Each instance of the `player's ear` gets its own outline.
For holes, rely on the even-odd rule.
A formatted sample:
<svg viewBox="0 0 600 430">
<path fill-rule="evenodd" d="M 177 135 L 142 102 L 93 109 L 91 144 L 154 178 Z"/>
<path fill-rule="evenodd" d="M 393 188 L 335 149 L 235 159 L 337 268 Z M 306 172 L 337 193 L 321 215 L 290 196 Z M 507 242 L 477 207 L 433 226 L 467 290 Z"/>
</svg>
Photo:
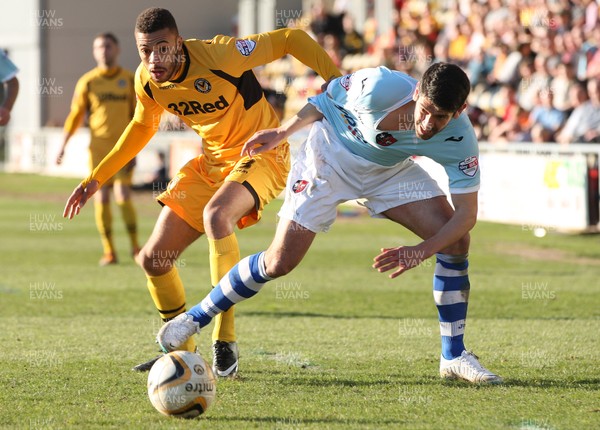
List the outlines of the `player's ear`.
<svg viewBox="0 0 600 430">
<path fill-rule="evenodd" d="M 461 113 L 466 109 L 467 105 L 465 102 L 453 115 L 453 118 L 456 119 L 460 116 Z"/>
<path fill-rule="evenodd" d="M 419 88 L 420 82 L 418 82 L 415 88 L 415 90 L 413 94 L 413 101 L 417 101 L 419 93 Z"/>
<path fill-rule="evenodd" d="M 179 35 L 178 34 L 176 41 L 177 50 L 180 50 L 182 48 L 183 42 L 183 38 Z"/>
</svg>

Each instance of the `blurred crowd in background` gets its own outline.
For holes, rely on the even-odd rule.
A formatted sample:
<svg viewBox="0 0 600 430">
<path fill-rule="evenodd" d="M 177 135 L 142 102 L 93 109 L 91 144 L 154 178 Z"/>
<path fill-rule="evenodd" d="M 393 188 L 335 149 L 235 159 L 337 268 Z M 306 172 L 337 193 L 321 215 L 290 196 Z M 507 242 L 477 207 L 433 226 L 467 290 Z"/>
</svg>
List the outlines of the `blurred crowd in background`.
<svg viewBox="0 0 600 430">
<path fill-rule="evenodd" d="M 287 27 L 301 27 L 320 42 L 343 73 L 350 73 L 360 68 L 384 65 L 390 68 L 406 72 L 417 78 L 434 62 L 447 61 L 460 65 L 467 73 L 472 83 L 468 112 L 480 140 L 492 142 L 581 143 L 600 142 L 600 31 L 599 6 L 596 0 L 496 0 L 486 1 L 452 0 L 431 1 L 415 0 L 396 0 L 392 11 L 393 25 L 390 31 L 377 35 L 377 24 L 371 10 L 361 32 L 357 31 L 352 15 L 347 11 L 346 2 L 338 0 L 329 11 L 317 1 L 302 17 L 289 18 Z M 283 119 L 294 113 L 306 102 L 307 97 L 319 92 L 321 83 L 297 61 L 286 57 L 259 70 L 258 74 L 270 100 Z"/>
</svg>

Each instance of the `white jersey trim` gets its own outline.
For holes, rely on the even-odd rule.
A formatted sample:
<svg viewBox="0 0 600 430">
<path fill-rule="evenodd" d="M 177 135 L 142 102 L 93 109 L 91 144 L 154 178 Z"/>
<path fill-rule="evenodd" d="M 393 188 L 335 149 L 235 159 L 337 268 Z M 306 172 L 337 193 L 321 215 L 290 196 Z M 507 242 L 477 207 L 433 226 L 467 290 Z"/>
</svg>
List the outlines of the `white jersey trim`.
<svg viewBox="0 0 600 430">
<path fill-rule="evenodd" d="M 480 185 L 476 185 L 476 186 L 465 188 L 450 188 L 450 194 L 466 194 L 475 192 L 479 191 L 480 187 Z"/>
<path fill-rule="evenodd" d="M 18 69 L 16 70 L 11 72 L 7 75 L 6 75 L 2 81 L 2 83 L 5 83 L 12 79 L 18 75 L 19 70 Z"/>
</svg>

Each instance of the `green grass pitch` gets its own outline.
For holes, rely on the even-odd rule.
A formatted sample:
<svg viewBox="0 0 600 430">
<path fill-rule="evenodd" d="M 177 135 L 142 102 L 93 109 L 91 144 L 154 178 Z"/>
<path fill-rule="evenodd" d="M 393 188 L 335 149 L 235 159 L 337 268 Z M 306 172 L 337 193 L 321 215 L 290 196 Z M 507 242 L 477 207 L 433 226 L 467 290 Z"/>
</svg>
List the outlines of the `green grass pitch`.
<svg viewBox="0 0 600 430">
<path fill-rule="evenodd" d="M 600 429 L 600 345 L 600 249 L 598 236 L 568 236 L 553 232 L 542 238 L 533 237 L 531 226 L 505 226 L 480 222 L 472 233 L 470 269 L 472 287 L 465 343 L 480 357 L 483 364 L 506 378 L 503 387 L 480 387 L 440 380 L 438 373 L 440 348 L 438 318 L 431 291 L 433 264 L 431 259 L 393 281 L 369 267 L 379 248 L 416 243 L 416 237 L 390 222 L 362 217 L 341 217 L 330 233 L 320 235 L 305 260 L 296 271 L 267 285 L 259 295 L 237 307 L 237 321 L 240 352 L 240 379 L 218 382 L 217 401 L 210 410 L 194 422 L 163 417 L 153 409 L 146 395 L 146 374 L 131 372 L 130 367 L 158 352 L 153 338 L 160 324 L 145 285 L 144 272 L 131 261 L 122 220 L 113 207 L 114 227 L 121 264 L 103 269 L 96 265 L 101 253 L 90 204 L 74 221 L 61 218 L 64 202 L 78 181 L 29 175 L 0 174 L 0 251 L 3 273 L 0 283 L 0 427 L 31 429 L 103 428 L 126 429 L 253 428 L 288 429 Z M 208 246 L 203 237 L 177 262 L 191 304 L 195 304 L 209 291 Z M 263 220 L 255 227 L 238 233 L 242 256 L 265 249 L 273 236 L 279 200 L 266 209 Z M 135 194 L 142 242 L 148 237 L 160 209 L 149 192 Z M 198 336 L 201 354 L 210 360 L 210 327 Z"/>
</svg>

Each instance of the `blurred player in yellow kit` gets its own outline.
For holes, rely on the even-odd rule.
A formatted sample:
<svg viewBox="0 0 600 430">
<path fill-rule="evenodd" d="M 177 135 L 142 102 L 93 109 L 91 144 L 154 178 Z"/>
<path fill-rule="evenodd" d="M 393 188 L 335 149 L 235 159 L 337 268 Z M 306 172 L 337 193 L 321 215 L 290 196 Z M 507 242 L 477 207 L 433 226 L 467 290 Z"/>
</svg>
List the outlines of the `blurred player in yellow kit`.
<svg viewBox="0 0 600 430">
<path fill-rule="evenodd" d="M 186 311 L 185 289 L 174 263 L 184 250 L 204 233 L 208 237 L 211 280 L 213 285 L 239 261 L 240 255 L 234 227 L 244 228 L 257 223 L 264 206 L 284 189 L 289 168 L 289 149 L 287 143 L 252 159 L 241 155 L 242 146 L 258 130 L 275 127 L 279 124 L 276 114 L 265 98 L 252 69 L 289 54 L 317 72 L 325 80 L 340 76 L 340 72 L 322 48 L 305 32 L 295 29 L 284 29 L 238 38 L 217 36 L 211 40 L 182 40 L 170 11 L 152 7 L 138 15 L 135 31 L 136 42 L 142 63 L 136 71 L 135 88 L 138 101 L 134 117 L 111 152 L 73 192 L 65 207 L 64 216 L 71 218 L 78 213 L 88 199 L 104 182 L 137 154 L 156 132 L 163 109 L 175 114 L 203 138 L 203 154 L 187 163 L 158 198 L 163 207 L 153 232 L 137 258 L 147 276 L 149 291 L 164 322 Z M 233 314 L 230 310 L 215 322 L 213 334 L 213 368 L 219 377 L 235 376 L 238 370 L 238 351 L 235 335 Z M 195 350 L 195 342 L 191 339 L 181 347 L 188 350 Z M 149 370 L 152 360 L 137 366 L 135 370 Z"/>
<path fill-rule="evenodd" d="M 91 138 L 89 149 L 90 155 L 90 170 L 97 166 L 111 150 L 133 116 L 135 105 L 134 74 L 120 67 L 117 62 L 119 51 L 118 41 L 112 33 L 102 33 L 95 37 L 93 44 L 93 54 L 97 67 L 83 75 L 77 83 L 72 101 L 70 113 L 65 122 L 63 143 L 56 162 L 61 165 L 67 143 L 88 114 Z M 119 207 L 130 238 L 132 255 L 136 256 L 140 249 L 138 244 L 136 214 L 131 199 L 131 183 L 134 164 L 134 160 L 104 181 L 94 200 L 96 224 L 100 234 L 103 247 L 103 255 L 98 264 L 105 265 L 118 263 L 112 235 L 112 216 L 110 204 L 110 189 L 113 188 L 116 203 Z"/>
</svg>

